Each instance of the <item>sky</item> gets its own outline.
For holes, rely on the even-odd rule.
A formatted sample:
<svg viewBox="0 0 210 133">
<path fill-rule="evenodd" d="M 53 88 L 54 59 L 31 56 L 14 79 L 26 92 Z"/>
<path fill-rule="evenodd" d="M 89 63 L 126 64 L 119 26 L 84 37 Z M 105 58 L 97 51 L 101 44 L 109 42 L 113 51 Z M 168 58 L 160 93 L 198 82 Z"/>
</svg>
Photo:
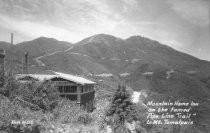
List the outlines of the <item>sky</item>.
<svg viewBox="0 0 210 133">
<path fill-rule="evenodd" d="M 43 36 L 57 39 L 57 40 L 75 43 L 87 37 L 97 34 L 101 34 L 101 33 L 113 35 L 120 38 L 125 39 L 131 36 L 136 35 L 147 37 L 151 39 L 156 40 L 164 44 L 172 47 L 178 50 L 189 54 L 204 60 L 210 60 L 210 29 L 209 25 L 210 9 L 210 5 L 209 0 L 0 0 L 0 41 L 10 41 L 10 32 L 14 33 L 14 43 L 17 43 L 34 39 Z"/>
</svg>

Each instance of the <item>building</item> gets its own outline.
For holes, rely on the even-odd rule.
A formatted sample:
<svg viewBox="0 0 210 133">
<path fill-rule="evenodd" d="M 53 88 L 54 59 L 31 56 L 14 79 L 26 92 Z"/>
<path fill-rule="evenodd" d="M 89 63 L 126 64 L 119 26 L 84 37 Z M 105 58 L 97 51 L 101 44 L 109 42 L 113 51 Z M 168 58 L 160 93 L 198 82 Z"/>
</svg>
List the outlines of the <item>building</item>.
<svg viewBox="0 0 210 133">
<path fill-rule="evenodd" d="M 92 110 L 94 107 L 94 103 L 95 91 L 94 86 L 95 82 L 89 80 L 82 77 L 56 72 L 52 75 L 34 74 L 20 74 L 16 75 L 17 80 L 18 80 L 21 82 L 29 82 L 33 80 L 40 82 L 43 81 L 52 81 L 57 86 L 59 93 L 60 97 L 70 99 L 68 100 L 76 101 L 80 106 L 85 108 L 87 110 Z"/>
</svg>

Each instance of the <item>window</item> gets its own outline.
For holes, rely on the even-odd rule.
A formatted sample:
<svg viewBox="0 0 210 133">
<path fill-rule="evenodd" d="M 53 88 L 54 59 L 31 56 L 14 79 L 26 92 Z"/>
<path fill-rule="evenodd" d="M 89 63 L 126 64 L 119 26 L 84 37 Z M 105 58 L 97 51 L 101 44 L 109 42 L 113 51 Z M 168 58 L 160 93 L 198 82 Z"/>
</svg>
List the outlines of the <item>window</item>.
<svg viewBox="0 0 210 133">
<path fill-rule="evenodd" d="M 77 91 L 77 86 L 59 86 L 59 92 L 64 93 L 76 93 Z"/>
<path fill-rule="evenodd" d="M 71 93 L 76 93 L 77 91 L 77 87 L 75 86 L 71 86 Z"/>
<path fill-rule="evenodd" d="M 93 91 L 93 86 L 91 84 L 90 89 L 90 91 Z"/>
<path fill-rule="evenodd" d="M 88 84 L 87 89 L 88 93 L 90 90 L 90 86 Z"/>
<path fill-rule="evenodd" d="M 88 92 L 88 89 L 86 85 L 85 88 L 85 92 Z"/>
<path fill-rule="evenodd" d="M 93 91 L 93 86 L 91 85 L 87 85 L 87 88 L 88 92 Z"/>
<path fill-rule="evenodd" d="M 64 93 L 67 93 L 67 89 L 65 85 L 64 88 Z"/>
<path fill-rule="evenodd" d="M 83 86 L 81 86 L 81 93 L 83 93 Z"/>
<path fill-rule="evenodd" d="M 65 86 L 66 90 L 66 93 L 70 93 L 71 91 L 71 90 L 70 86 Z"/>
<path fill-rule="evenodd" d="M 63 91 L 63 87 L 61 86 L 59 86 L 58 89 L 61 94 Z"/>
</svg>

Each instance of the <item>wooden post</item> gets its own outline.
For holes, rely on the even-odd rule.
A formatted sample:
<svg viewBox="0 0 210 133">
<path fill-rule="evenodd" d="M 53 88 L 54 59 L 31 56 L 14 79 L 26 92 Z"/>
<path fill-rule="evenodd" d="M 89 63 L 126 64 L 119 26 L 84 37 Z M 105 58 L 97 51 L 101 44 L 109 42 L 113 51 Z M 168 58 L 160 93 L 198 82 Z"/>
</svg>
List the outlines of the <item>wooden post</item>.
<svg viewBox="0 0 210 133">
<path fill-rule="evenodd" d="M 22 72 L 23 70 L 23 74 L 28 74 L 28 52 L 25 52 L 24 61 L 23 68 Z"/>
<path fill-rule="evenodd" d="M 77 103 L 81 104 L 81 86 L 79 85 L 77 85 Z"/>
</svg>

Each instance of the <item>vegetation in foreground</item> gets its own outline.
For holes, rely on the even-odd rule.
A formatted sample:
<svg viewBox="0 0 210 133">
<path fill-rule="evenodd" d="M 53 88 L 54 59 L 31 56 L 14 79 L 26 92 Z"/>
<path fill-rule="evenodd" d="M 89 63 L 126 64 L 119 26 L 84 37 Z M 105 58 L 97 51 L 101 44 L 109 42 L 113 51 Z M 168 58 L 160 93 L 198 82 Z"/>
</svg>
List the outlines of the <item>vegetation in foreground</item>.
<svg viewBox="0 0 210 133">
<path fill-rule="evenodd" d="M 146 117 L 147 109 L 141 103 L 135 104 L 131 102 L 131 92 L 124 86 L 119 85 L 115 92 L 110 96 L 106 96 L 97 99 L 96 108 L 93 112 L 87 112 L 79 107 L 75 102 L 64 99 L 60 99 L 56 88 L 53 84 L 49 82 L 42 83 L 30 82 L 32 83 L 22 84 L 18 83 L 13 77 L 6 81 L 5 85 L 1 88 L 0 101 L 0 132 L 11 133 L 81 133 L 85 132 L 96 133 L 107 133 L 110 131 L 114 133 L 171 133 L 199 132 L 201 131 L 194 127 L 184 126 L 186 127 L 174 126 L 168 126 L 160 125 L 162 126 L 148 125 L 146 123 Z M 101 96 L 104 92 L 99 95 Z"/>
</svg>

